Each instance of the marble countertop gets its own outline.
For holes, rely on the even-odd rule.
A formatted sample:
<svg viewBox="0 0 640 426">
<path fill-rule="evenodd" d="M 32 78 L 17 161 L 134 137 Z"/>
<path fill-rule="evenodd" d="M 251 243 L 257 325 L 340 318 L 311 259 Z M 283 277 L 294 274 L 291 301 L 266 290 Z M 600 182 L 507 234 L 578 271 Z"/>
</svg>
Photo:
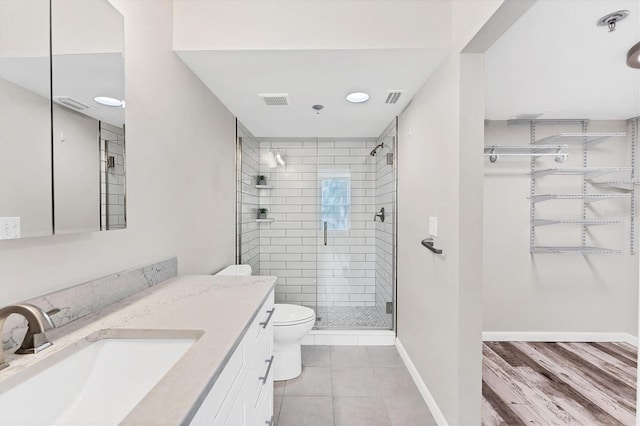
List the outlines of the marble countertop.
<svg viewBox="0 0 640 426">
<path fill-rule="evenodd" d="M 142 291 L 92 314 L 46 333 L 53 346 L 35 355 L 16 355 L 12 352 L 5 352 L 5 360 L 11 365 L 0 372 L 0 388 L 13 387 L 13 382 L 24 380 L 25 369 L 37 363 L 50 364 L 46 360 L 68 347 L 92 340 L 103 330 L 110 330 L 111 337 L 132 329 L 135 336 L 152 338 L 186 336 L 199 336 L 186 353 L 121 423 L 131 425 L 184 424 L 189 422 L 218 376 L 249 325 L 274 286 L 276 277 L 258 276 L 206 276 L 179 276 Z"/>
</svg>

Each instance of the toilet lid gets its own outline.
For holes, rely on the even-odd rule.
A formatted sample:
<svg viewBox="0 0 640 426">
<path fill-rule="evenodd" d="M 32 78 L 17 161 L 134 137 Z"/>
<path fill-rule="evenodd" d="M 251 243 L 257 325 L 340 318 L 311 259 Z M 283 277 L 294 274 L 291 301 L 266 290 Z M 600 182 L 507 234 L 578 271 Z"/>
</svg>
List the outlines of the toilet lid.
<svg viewBox="0 0 640 426">
<path fill-rule="evenodd" d="M 315 312 L 310 308 L 298 305 L 286 304 L 274 304 L 275 309 L 273 317 L 274 325 L 293 325 L 309 321 L 315 319 Z"/>
<path fill-rule="evenodd" d="M 252 269 L 250 265 L 240 264 L 242 265 L 232 265 L 228 266 L 221 271 L 214 275 L 219 275 L 242 276 L 247 276 L 251 275 Z"/>
</svg>

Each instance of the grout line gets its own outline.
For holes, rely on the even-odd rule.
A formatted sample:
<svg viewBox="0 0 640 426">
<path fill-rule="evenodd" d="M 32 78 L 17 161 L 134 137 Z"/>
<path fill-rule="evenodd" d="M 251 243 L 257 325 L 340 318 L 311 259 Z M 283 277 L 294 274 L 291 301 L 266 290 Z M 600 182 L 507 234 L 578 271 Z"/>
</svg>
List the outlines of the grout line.
<svg viewBox="0 0 640 426">
<path fill-rule="evenodd" d="M 328 346 L 329 356 L 329 371 L 330 377 L 331 391 L 332 413 L 332 417 L 333 425 L 335 425 L 336 421 L 336 409 L 335 398 L 333 390 L 333 370 L 332 363 L 331 346 Z"/>
</svg>

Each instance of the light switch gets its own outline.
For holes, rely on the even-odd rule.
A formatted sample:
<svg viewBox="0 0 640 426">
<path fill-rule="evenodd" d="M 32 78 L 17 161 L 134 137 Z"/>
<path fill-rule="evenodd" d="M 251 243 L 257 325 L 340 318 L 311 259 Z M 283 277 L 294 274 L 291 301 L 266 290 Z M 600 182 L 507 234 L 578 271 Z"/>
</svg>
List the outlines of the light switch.
<svg viewBox="0 0 640 426">
<path fill-rule="evenodd" d="M 20 238 L 21 234 L 20 227 L 20 217 L 0 217 L 0 239 L 11 239 Z"/>
<path fill-rule="evenodd" d="M 433 236 L 437 236 L 438 232 L 438 218 L 436 217 L 429 217 L 429 235 Z"/>
</svg>

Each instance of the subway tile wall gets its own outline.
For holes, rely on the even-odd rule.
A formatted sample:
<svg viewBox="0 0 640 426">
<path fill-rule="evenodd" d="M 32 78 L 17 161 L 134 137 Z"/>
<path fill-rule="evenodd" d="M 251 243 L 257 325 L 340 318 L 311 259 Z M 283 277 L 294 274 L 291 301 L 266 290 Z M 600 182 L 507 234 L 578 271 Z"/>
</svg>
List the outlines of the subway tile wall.
<svg viewBox="0 0 640 426">
<path fill-rule="evenodd" d="M 260 144 L 260 173 L 266 176 L 274 189 L 260 191 L 260 205 L 269 209 L 269 215 L 275 222 L 260 224 L 260 267 L 262 275 L 277 275 L 276 302 L 326 306 L 376 306 L 376 244 L 374 216 L 376 209 L 376 159 L 368 154 L 376 144 L 375 139 L 318 140 L 314 139 L 284 140 L 264 139 Z M 350 189 L 348 216 L 345 229 L 329 229 L 327 233 L 327 246 L 324 245 L 322 222 L 322 181 L 333 179 L 348 180 Z M 274 159 L 274 154 L 281 154 L 286 164 L 281 166 Z"/>
<path fill-rule="evenodd" d="M 253 274 L 258 276 L 262 273 L 260 265 L 260 228 L 256 220 L 260 203 L 260 190 L 256 186 L 260 168 L 260 143 L 248 130 L 238 123 L 237 132 L 241 142 L 241 160 L 240 191 L 237 208 L 238 220 L 240 224 L 240 243 L 241 263 L 251 265 Z"/>
<path fill-rule="evenodd" d="M 122 229 L 126 228 L 125 183 L 125 143 L 124 130 L 104 122 L 100 122 L 100 154 L 101 218 L 102 230 Z M 109 167 L 107 162 L 109 157 L 114 157 L 114 163 L 113 167 Z"/>
<path fill-rule="evenodd" d="M 395 121 L 385 131 L 378 140 L 378 143 L 384 143 L 383 148 L 378 150 L 376 157 L 375 204 L 377 209 L 385 207 L 385 222 L 377 221 L 375 232 L 376 239 L 375 244 L 376 265 L 375 284 L 376 305 L 390 327 L 392 324 L 392 314 L 386 314 L 386 302 L 393 302 L 394 260 L 394 225 L 396 220 L 395 201 L 396 187 L 395 170 L 395 158 L 388 158 L 393 164 L 388 164 L 387 154 L 395 155 L 394 149 L 396 137 L 396 128 Z"/>
</svg>

